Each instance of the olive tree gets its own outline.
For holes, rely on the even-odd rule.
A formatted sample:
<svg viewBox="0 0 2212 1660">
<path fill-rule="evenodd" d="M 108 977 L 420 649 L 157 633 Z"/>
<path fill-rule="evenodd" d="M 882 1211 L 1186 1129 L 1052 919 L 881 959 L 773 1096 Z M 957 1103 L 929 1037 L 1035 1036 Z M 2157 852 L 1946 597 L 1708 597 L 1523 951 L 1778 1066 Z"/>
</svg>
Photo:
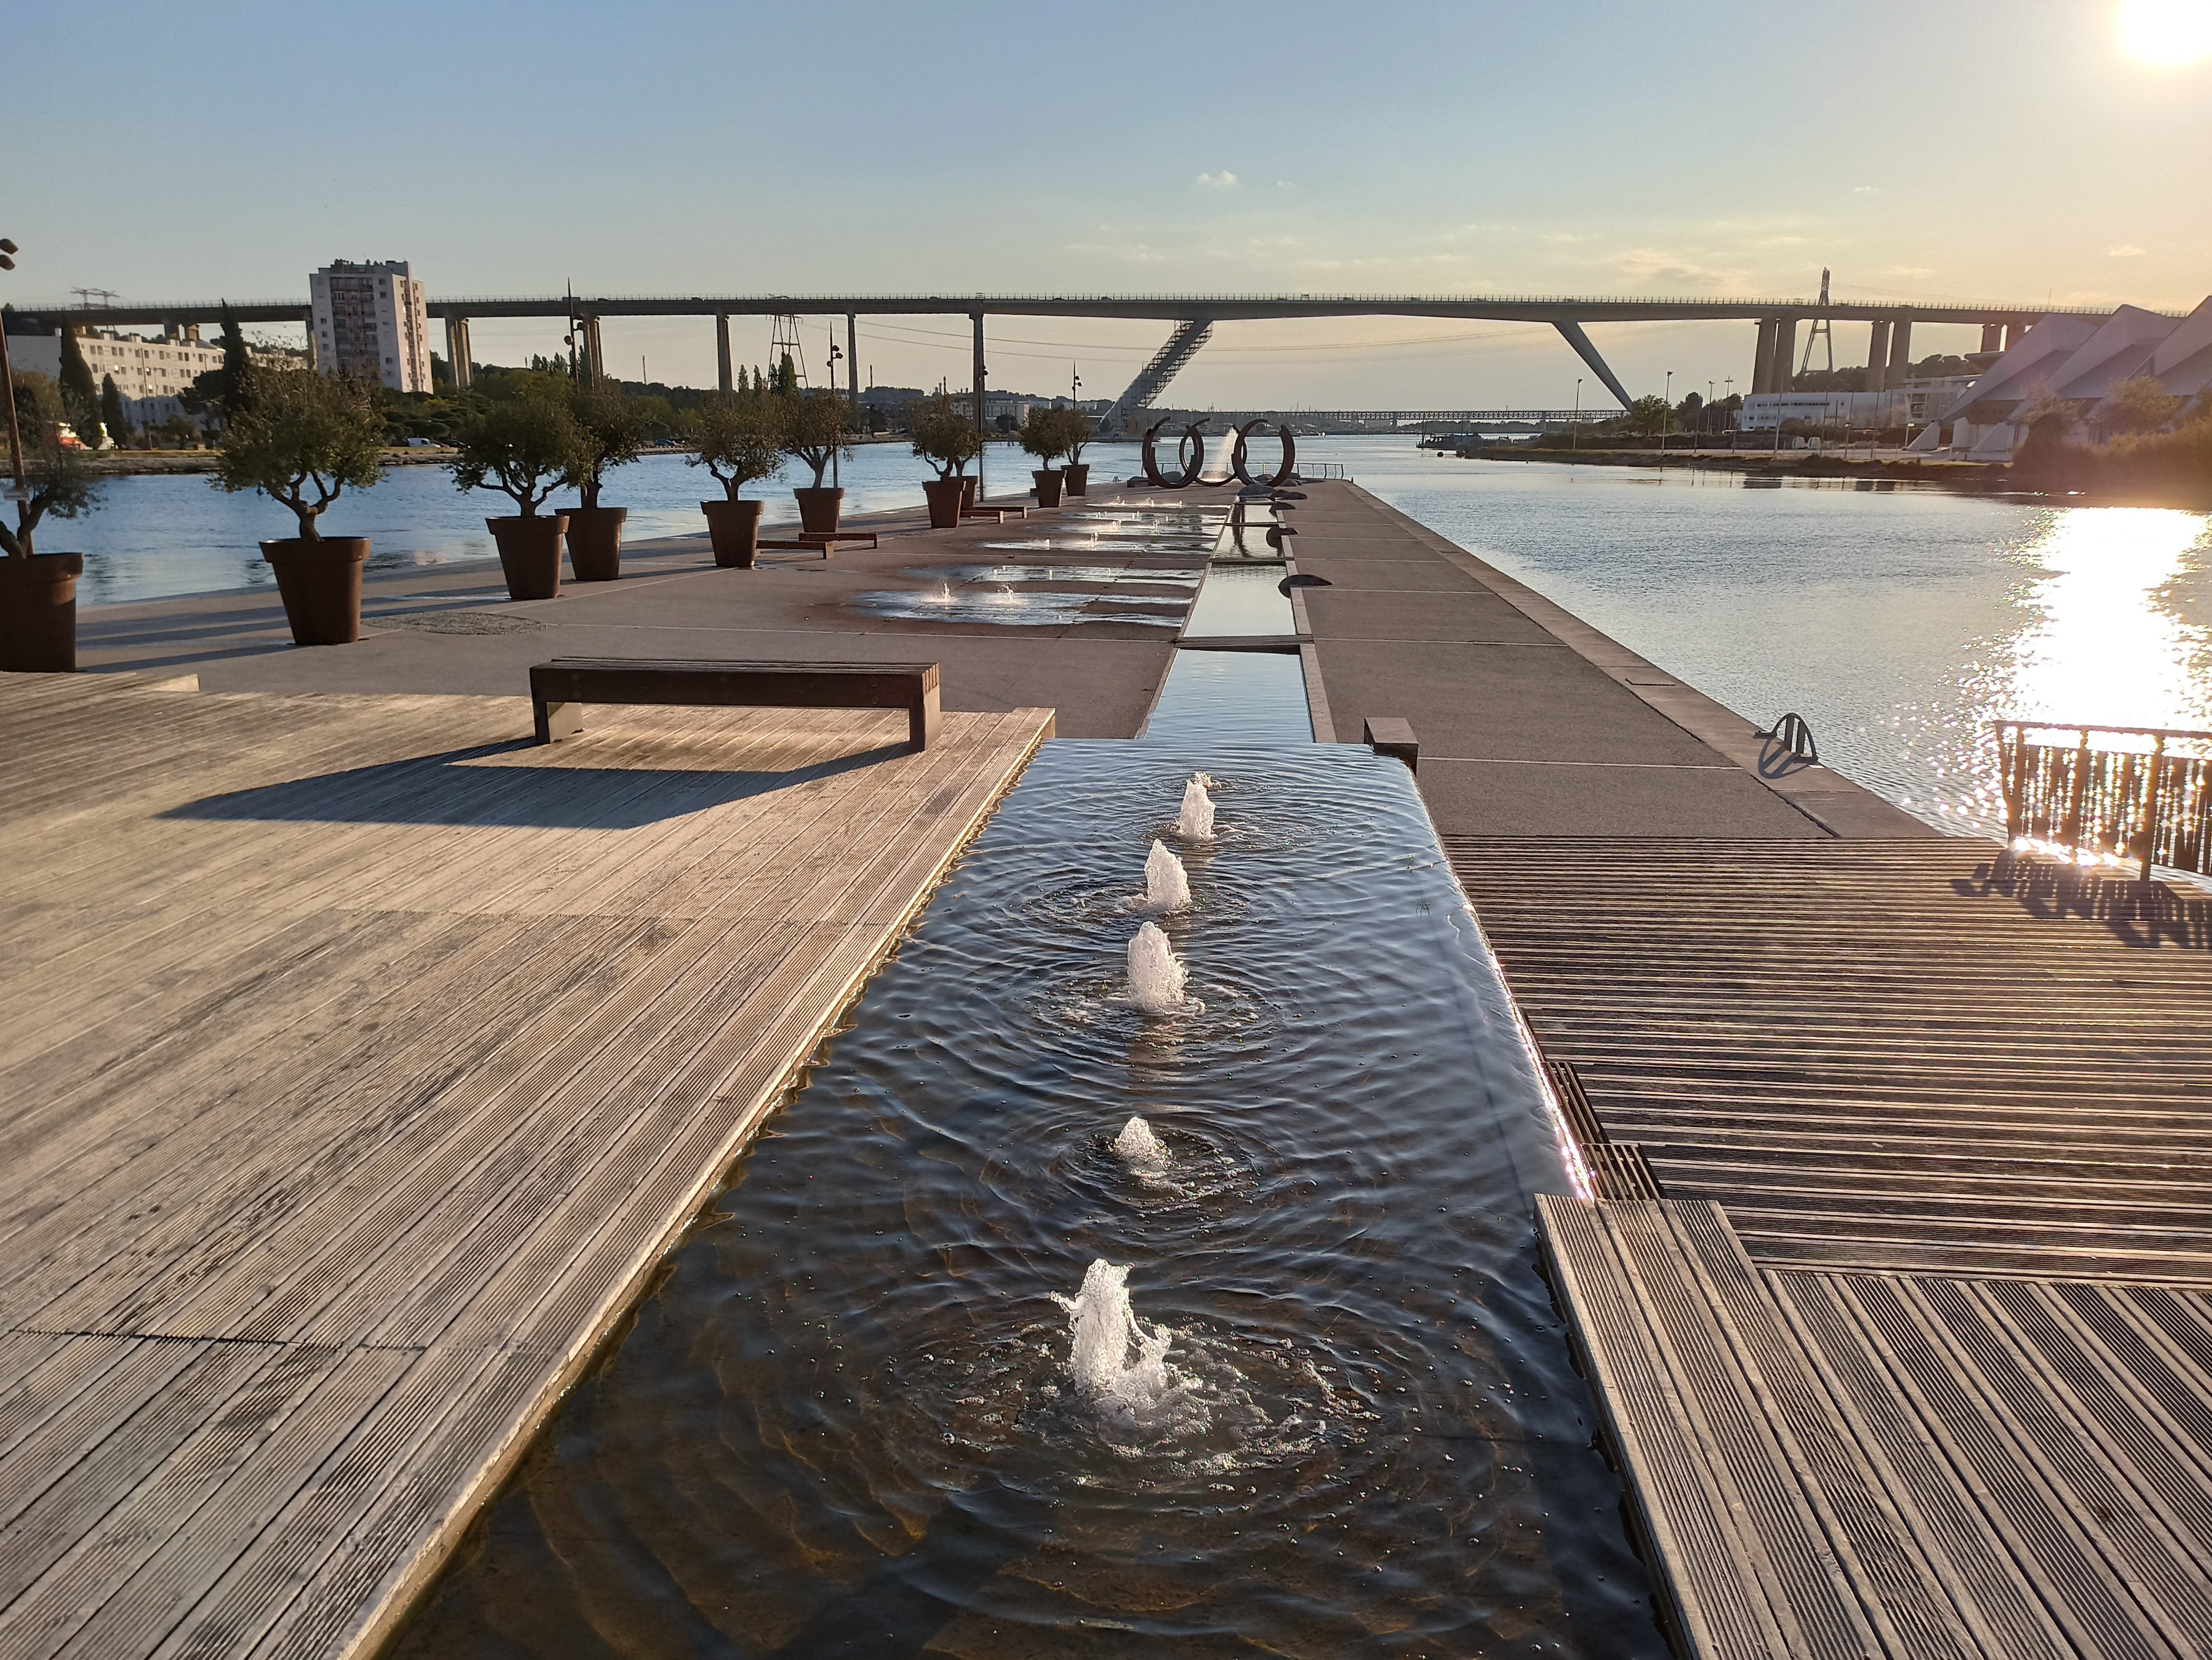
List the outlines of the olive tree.
<svg viewBox="0 0 2212 1660">
<path fill-rule="evenodd" d="M 917 405 L 908 422 L 913 454 L 933 464 L 941 483 L 965 474 L 966 465 L 981 453 L 984 440 L 968 413 L 942 395 L 926 407 Z"/>
<path fill-rule="evenodd" d="M 744 484 L 773 477 L 781 471 L 786 450 L 785 407 L 788 400 L 755 389 L 741 394 L 716 396 L 702 403 L 693 415 L 689 432 L 696 448 L 687 465 L 705 466 L 722 487 L 727 500 L 737 501 Z"/>
<path fill-rule="evenodd" d="M 74 520 L 95 507 L 100 483 L 86 451 L 80 446 L 64 444 L 60 435 L 66 418 L 60 388 L 52 378 L 27 371 L 15 375 L 12 384 L 21 439 L 21 470 L 25 496 L 15 502 L 16 523 L 12 528 L 0 520 L 0 552 L 10 557 L 31 557 L 34 532 L 46 517 Z"/>
<path fill-rule="evenodd" d="M 852 451 L 845 438 L 849 429 L 846 401 L 833 390 L 777 396 L 783 406 L 781 453 L 805 464 L 812 470 L 814 488 L 821 489 L 833 457 L 842 454 L 849 458 Z"/>
<path fill-rule="evenodd" d="M 568 480 L 580 491 L 585 508 L 598 508 L 605 471 L 635 461 L 642 453 L 648 435 L 646 412 L 615 383 L 603 380 L 574 392 L 571 409 L 585 441 L 582 464 Z"/>
<path fill-rule="evenodd" d="M 319 518 L 347 487 L 368 489 L 382 477 L 385 421 L 368 386 L 346 375 L 326 376 L 308 367 L 264 366 L 256 368 L 248 398 L 233 401 L 221 442 L 214 486 L 228 493 L 258 490 L 290 508 L 297 518 L 301 540 L 319 541 Z"/>
<path fill-rule="evenodd" d="M 512 497 L 521 517 L 532 518 L 556 487 L 581 475 L 588 466 L 590 442 L 571 407 L 565 389 L 528 385 L 518 396 L 489 402 L 459 423 L 453 436 L 458 456 L 449 465 L 457 487 L 465 492 L 482 488 L 495 489 Z"/>
</svg>

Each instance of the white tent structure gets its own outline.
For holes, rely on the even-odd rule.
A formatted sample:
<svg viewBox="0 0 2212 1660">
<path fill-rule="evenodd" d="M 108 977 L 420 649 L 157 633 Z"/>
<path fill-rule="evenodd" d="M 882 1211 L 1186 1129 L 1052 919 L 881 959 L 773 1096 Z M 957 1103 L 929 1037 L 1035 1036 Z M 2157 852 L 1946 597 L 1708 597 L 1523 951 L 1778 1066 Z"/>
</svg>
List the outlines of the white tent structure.
<svg viewBox="0 0 2212 1660">
<path fill-rule="evenodd" d="M 2148 372 L 2160 381 L 2168 395 L 2196 399 L 2212 390 L 2212 297 L 2209 297 L 2170 331 L 2159 345 Z"/>
<path fill-rule="evenodd" d="M 2158 345 L 2178 327 L 2179 320 L 2130 306 L 2122 306 L 2088 339 L 2051 373 L 2049 384 L 2055 397 L 2072 400 L 2095 400 L 2103 398 L 2118 382 L 2148 372 Z"/>
</svg>

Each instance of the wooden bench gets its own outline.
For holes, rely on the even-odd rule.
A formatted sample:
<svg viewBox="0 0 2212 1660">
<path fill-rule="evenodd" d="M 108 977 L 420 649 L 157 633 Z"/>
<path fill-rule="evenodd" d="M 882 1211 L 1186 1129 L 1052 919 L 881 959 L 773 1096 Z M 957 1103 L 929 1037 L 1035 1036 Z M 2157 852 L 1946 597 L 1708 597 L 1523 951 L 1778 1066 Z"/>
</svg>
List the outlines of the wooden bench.
<svg viewBox="0 0 2212 1660">
<path fill-rule="evenodd" d="M 549 744 L 580 734 L 586 703 L 787 708 L 905 709 L 909 717 L 909 740 L 916 750 L 926 749 L 940 731 L 939 671 L 938 663 L 792 662 L 575 658 L 555 660 L 532 666 L 530 676 L 538 743 Z"/>
<path fill-rule="evenodd" d="M 878 534 L 872 532 L 824 532 L 801 531 L 792 538 L 759 540 L 756 545 L 763 550 L 791 550 L 800 549 L 818 550 L 825 560 L 830 557 L 836 545 L 841 543 L 860 544 L 873 549 L 879 545 Z"/>
</svg>

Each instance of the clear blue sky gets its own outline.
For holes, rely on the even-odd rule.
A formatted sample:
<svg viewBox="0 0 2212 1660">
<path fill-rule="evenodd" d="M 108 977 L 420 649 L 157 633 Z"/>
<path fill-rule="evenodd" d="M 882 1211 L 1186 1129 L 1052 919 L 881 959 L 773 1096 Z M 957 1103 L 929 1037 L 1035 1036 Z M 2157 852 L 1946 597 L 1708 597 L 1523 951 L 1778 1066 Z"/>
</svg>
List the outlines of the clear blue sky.
<svg viewBox="0 0 2212 1660">
<path fill-rule="evenodd" d="M 24 246 L 9 297 L 52 300 L 79 284 L 143 296 L 304 297 L 307 271 L 334 257 L 411 259 L 434 295 L 609 292 L 1370 291 L 1809 295 L 1829 265 L 1840 296 L 2193 304 L 2212 289 L 2212 60 L 2157 66 L 2122 50 L 2118 0 L 1963 0 L 1803 8 L 1765 4 L 636 5 L 143 6 L 101 9 L 20 5 L 8 21 L 0 231 Z M 1565 401 L 1580 367 L 1549 330 L 1382 320 L 1224 328 L 1175 387 L 1179 401 L 1455 404 Z M 1006 319 L 993 325 L 994 384 L 1051 388 L 1080 362 L 1088 394 L 1116 391 L 1162 328 Z M 1753 331 L 1741 325 L 1600 328 L 1595 336 L 1635 392 L 1748 375 Z M 918 318 L 863 325 L 862 359 L 880 382 L 965 380 L 960 324 Z M 713 375 L 709 322 L 610 323 L 606 349 L 625 372 L 697 381 Z M 477 325 L 477 356 L 503 362 L 550 347 L 557 324 Z M 740 356 L 765 356 L 766 323 L 738 325 Z M 1840 330 L 1838 362 L 1864 361 L 1863 327 Z M 1964 331 L 1923 331 L 1921 348 L 1967 345 Z"/>
</svg>

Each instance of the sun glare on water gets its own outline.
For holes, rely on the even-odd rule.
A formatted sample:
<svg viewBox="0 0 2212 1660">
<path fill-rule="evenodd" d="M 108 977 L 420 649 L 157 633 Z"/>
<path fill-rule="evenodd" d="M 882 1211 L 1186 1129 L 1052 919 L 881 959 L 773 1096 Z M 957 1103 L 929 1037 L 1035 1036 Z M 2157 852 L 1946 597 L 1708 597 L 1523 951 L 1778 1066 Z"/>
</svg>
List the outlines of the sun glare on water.
<svg viewBox="0 0 2212 1660">
<path fill-rule="evenodd" d="M 2128 55 L 2147 64 L 2161 66 L 2181 66 L 2212 58 L 2212 0 L 2124 0 L 2117 13 L 2119 40 Z"/>
</svg>

